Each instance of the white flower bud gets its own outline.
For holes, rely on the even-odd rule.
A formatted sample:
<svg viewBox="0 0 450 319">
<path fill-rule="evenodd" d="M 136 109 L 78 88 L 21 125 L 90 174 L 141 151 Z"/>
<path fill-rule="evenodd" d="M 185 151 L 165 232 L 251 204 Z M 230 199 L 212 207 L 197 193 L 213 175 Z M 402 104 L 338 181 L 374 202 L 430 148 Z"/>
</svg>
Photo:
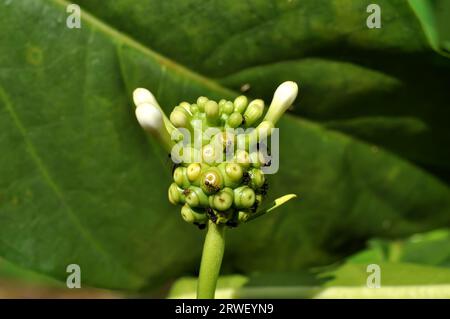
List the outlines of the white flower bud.
<svg viewBox="0 0 450 319">
<path fill-rule="evenodd" d="M 137 119 L 142 128 L 156 137 L 166 149 L 166 150 L 170 151 L 172 147 L 173 143 L 170 135 L 165 127 L 161 110 L 153 104 L 146 102 L 142 103 L 136 108 L 135 113 Z"/>
<path fill-rule="evenodd" d="M 298 92 L 298 87 L 296 83 L 291 81 L 286 81 L 279 86 L 276 90 L 273 97 L 271 104 L 267 113 L 263 121 L 271 121 L 274 125 L 283 114 L 292 104 L 297 96 Z"/>
<path fill-rule="evenodd" d="M 149 103 L 154 105 L 159 106 L 159 105 L 156 99 L 152 93 L 148 90 L 143 88 L 138 88 L 134 90 L 133 95 L 133 100 L 136 106 L 138 106 L 145 103 Z"/>
</svg>

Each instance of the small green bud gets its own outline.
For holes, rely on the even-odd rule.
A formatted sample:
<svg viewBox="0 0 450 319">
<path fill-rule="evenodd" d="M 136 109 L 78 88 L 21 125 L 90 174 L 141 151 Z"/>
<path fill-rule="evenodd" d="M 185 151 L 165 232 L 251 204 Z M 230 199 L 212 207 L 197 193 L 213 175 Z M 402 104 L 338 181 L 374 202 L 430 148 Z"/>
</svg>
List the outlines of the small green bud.
<svg viewBox="0 0 450 319">
<path fill-rule="evenodd" d="M 179 105 L 179 107 L 182 107 L 188 114 L 192 116 L 192 114 L 191 105 L 187 102 L 181 102 Z"/>
<path fill-rule="evenodd" d="M 251 215 L 250 213 L 242 211 L 239 211 L 238 214 L 238 218 L 237 216 L 238 222 L 239 223 L 243 223 L 247 222 L 249 218 Z"/>
<path fill-rule="evenodd" d="M 227 121 L 228 126 L 232 128 L 235 128 L 241 125 L 243 121 L 243 115 L 237 112 L 233 112 L 229 117 Z"/>
<path fill-rule="evenodd" d="M 200 184 L 203 191 L 207 194 L 213 194 L 217 192 L 221 189 L 223 188 L 223 179 L 219 169 L 216 167 L 212 167 L 203 172 L 201 178 L 201 182 Z"/>
<path fill-rule="evenodd" d="M 197 104 L 192 104 L 190 108 L 193 115 L 195 115 L 199 113 L 199 106 L 198 108 Z"/>
<path fill-rule="evenodd" d="M 224 224 L 233 218 L 233 210 L 219 211 L 214 210 L 215 216 L 216 216 L 216 220 L 215 223 L 218 224 Z"/>
<path fill-rule="evenodd" d="M 221 113 L 220 117 L 220 121 L 222 124 L 222 125 L 228 121 L 229 115 L 222 113 Z"/>
<path fill-rule="evenodd" d="M 186 203 L 190 205 L 190 206 L 194 208 L 197 207 L 207 207 L 208 205 L 208 199 L 207 195 L 203 192 L 201 188 L 195 186 L 191 186 L 185 190 L 184 189 L 184 193 L 186 197 Z"/>
<path fill-rule="evenodd" d="M 181 215 L 184 220 L 189 223 L 203 223 L 207 221 L 207 217 L 206 214 L 200 213 L 194 210 L 188 205 L 186 203 L 181 209 Z"/>
<path fill-rule="evenodd" d="M 222 104 L 222 112 L 229 115 L 233 113 L 234 109 L 234 104 L 230 101 L 226 101 L 226 102 Z"/>
<path fill-rule="evenodd" d="M 220 116 L 220 110 L 218 104 L 214 101 L 208 101 L 205 105 L 205 111 L 206 117 L 208 124 L 209 124 L 213 126 L 217 124 Z"/>
<path fill-rule="evenodd" d="M 197 103 L 196 103 L 200 111 L 202 112 L 204 111 L 204 107 L 206 103 L 207 101 L 208 103 L 208 98 L 203 96 L 202 96 L 197 99 Z"/>
<path fill-rule="evenodd" d="M 179 109 L 175 108 L 171 113 L 170 116 L 170 120 L 175 127 L 181 127 L 185 128 L 189 127 L 189 121 L 188 117 L 185 112 L 184 112 Z"/>
<path fill-rule="evenodd" d="M 257 99 L 250 102 L 244 114 L 245 124 L 248 127 L 252 126 L 255 122 L 257 122 L 262 115 L 264 111 L 264 101 L 260 99 Z"/>
<path fill-rule="evenodd" d="M 248 100 L 246 96 L 238 96 L 234 101 L 234 112 L 243 113 L 244 113 L 245 110 L 248 104 Z"/>
<path fill-rule="evenodd" d="M 186 188 L 190 185 L 189 180 L 186 173 L 186 168 L 180 166 L 175 169 L 173 174 L 173 178 L 175 182 L 179 187 Z"/>
<path fill-rule="evenodd" d="M 243 209 L 250 208 L 255 202 L 256 197 L 255 194 L 254 190 L 247 186 L 243 186 L 236 188 L 234 191 L 234 203 L 237 208 Z"/>
</svg>

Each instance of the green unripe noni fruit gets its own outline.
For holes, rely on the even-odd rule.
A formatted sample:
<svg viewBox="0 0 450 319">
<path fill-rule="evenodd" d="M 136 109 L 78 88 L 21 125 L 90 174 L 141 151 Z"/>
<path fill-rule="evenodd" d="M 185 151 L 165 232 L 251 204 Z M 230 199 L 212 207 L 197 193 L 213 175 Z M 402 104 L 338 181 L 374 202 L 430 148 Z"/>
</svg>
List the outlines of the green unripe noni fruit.
<svg viewBox="0 0 450 319">
<path fill-rule="evenodd" d="M 193 210 L 188 204 L 185 204 L 181 209 L 181 215 L 184 220 L 189 223 L 199 223 L 199 224 L 203 223 L 207 221 L 207 217 L 206 214 Z"/>
<path fill-rule="evenodd" d="M 183 191 L 181 188 L 180 189 L 176 183 L 172 183 L 169 188 L 168 191 L 168 197 L 170 202 L 175 205 L 180 204 L 184 204 L 185 200 L 185 197 L 183 193 Z"/>
<path fill-rule="evenodd" d="M 256 197 L 254 190 L 247 186 L 242 186 L 235 189 L 234 190 L 234 203 L 236 207 L 237 208 L 242 209 L 246 209 L 251 207 L 254 205 Z"/>
<path fill-rule="evenodd" d="M 186 172 L 189 182 L 194 185 L 199 186 L 200 184 L 200 178 L 202 170 L 203 169 L 202 164 L 198 163 L 192 163 L 186 168 Z"/>
<path fill-rule="evenodd" d="M 186 173 L 186 168 L 181 166 L 180 166 L 175 169 L 173 174 L 173 178 L 176 184 L 180 187 L 185 188 L 189 186 L 190 185 L 187 174 Z"/>
<path fill-rule="evenodd" d="M 224 180 L 224 186 L 226 187 L 230 187 L 234 188 L 240 185 L 240 184 L 242 180 L 244 171 L 241 165 L 240 165 L 236 163 L 221 163 L 218 167 L 220 170 Z"/>
<path fill-rule="evenodd" d="M 230 188 L 224 188 L 215 194 L 210 196 L 209 199 L 209 203 L 212 208 L 217 210 L 220 211 L 225 211 L 229 209 L 232 206 L 234 194 L 232 189 Z"/>
<path fill-rule="evenodd" d="M 201 189 L 207 194 L 213 194 L 217 192 L 221 189 L 222 189 L 224 185 L 223 183 L 223 179 L 219 169 L 216 167 L 211 167 L 202 173 L 201 179 L 200 182 Z"/>
<path fill-rule="evenodd" d="M 249 185 L 254 189 L 258 189 L 262 187 L 264 185 L 265 179 L 264 173 L 259 169 L 253 168 L 255 169 L 251 169 L 248 173 L 249 173 L 250 180 Z"/>
<path fill-rule="evenodd" d="M 194 186 L 190 186 L 190 187 L 185 190 L 184 189 L 185 200 L 187 204 L 194 208 L 197 207 L 207 207 L 209 203 L 207 195 L 203 192 L 201 188 Z"/>
</svg>

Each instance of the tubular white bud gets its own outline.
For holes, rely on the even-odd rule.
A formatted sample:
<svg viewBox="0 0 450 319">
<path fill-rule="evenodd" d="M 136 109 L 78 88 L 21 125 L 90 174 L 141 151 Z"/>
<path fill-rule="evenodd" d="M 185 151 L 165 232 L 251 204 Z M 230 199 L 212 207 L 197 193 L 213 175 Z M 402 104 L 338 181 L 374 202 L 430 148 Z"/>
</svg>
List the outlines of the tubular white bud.
<svg viewBox="0 0 450 319">
<path fill-rule="evenodd" d="M 150 132 L 156 132 L 160 130 L 164 127 L 163 119 L 161 112 L 157 107 L 147 102 L 139 104 L 135 111 L 136 117 L 141 127 Z"/>
<path fill-rule="evenodd" d="M 281 84 L 276 90 L 273 97 L 271 104 L 267 113 L 263 121 L 269 121 L 275 124 L 283 114 L 292 104 L 297 96 L 298 92 L 298 87 L 296 83 L 291 81 L 286 81 Z"/>
<path fill-rule="evenodd" d="M 143 88 L 138 88 L 134 90 L 133 95 L 133 100 L 136 106 L 138 106 L 145 103 L 149 103 L 154 105 L 159 106 L 159 105 L 156 99 L 152 93 L 148 90 Z"/>
<path fill-rule="evenodd" d="M 173 143 L 170 135 L 165 127 L 161 110 L 159 108 L 152 104 L 146 102 L 141 104 L 136 108 L 135 113 L 136 117 L 139 123 L 144 130 L 150 133 L 158 139 L 169 152 L 172 147 Z"/>
<path fill-rule="evenodd" d="M 156 107 L 161 113 L 162 118 L 164 122 L 164 124 L 170 135 L 174 129 L 175 131 L 175 128 L 170 121 L 163 111 L 153 94 L 148 90 L 143 88 L 138 88 L 134 90 L 133 95 L 133 99 L 134 103 L 137 107 L 143 104 L 150 104 Z"/>
</svg>

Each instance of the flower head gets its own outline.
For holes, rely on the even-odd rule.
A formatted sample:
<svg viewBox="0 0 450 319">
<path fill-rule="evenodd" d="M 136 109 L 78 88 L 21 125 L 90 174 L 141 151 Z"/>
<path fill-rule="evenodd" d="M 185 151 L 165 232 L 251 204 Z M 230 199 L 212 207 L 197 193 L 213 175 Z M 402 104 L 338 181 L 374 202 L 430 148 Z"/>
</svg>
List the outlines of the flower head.
<svg viewBox="0 0 450 319">
<path fill-rule="evenodd" d="M 263 168 L 271 163 L 263 146 L 267 146 L 265 138 L 271 135 L 277 122 L 285 111 L 291 106 L 297 95 L 298 89 L 296 82 L 287 81 L 278 87 L 268 110 L 264 117 L 264 101 L 260 99 L 250 101 L 244 96 L 239 96 L 233 101 L 221 100 L 217 102 L 201 96 L 193 103 L 183 102 L 174 107 L 169 117 L 165 115 L 152 93 L 145 89 L 139 88 L 134 91 L 133 97 L 136 108 L 135 112 L 139 124 L 156 138 L 172 155 L 172 160 L 179 156 L 173 175 L 174 182 L 170 185 L 168 192 L 169 200 L 172 204 L 181 205 L 181 214 L 183 219 L 202 228 L 208 220 L 218 224 L 234 226 L 253 219 L 283 204 L 296 195 L 286 195 L 274 202 L 272 207 L 262 209 L 261 205 L 268 190 L 268 182 Z"/>
</svg>

